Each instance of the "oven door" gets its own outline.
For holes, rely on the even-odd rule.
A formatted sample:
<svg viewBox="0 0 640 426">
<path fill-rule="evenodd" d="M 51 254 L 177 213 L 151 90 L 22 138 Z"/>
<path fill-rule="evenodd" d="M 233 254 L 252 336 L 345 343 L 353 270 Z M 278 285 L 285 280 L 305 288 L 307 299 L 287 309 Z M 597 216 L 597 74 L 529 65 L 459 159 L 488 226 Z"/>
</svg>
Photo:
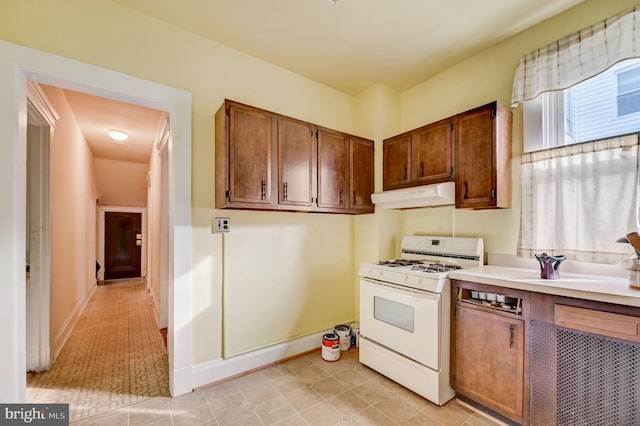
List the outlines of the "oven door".
<svg viewBox="0 0 640 426">
<path fill-rule="evenodd" d="M 394 285 L 361 278 L 360 283 L 360 335 L 365 338 L 384 346 L 432 369 L 440 370 L 441 295 L 411 289 Z"/>
</svg>

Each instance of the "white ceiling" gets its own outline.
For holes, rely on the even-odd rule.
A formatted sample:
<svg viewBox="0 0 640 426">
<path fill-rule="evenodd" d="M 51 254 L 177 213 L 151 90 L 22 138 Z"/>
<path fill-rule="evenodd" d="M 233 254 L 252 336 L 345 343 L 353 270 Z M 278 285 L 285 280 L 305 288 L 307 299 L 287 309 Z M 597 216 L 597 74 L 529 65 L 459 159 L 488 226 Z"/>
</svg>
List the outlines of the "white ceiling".
<svg viewBox="0 0 640 426">
<path fill-rule="evenodd" d="M 375 83 L 381 83 L 399 91 L 404 91 L 473 54 L 577 4 L 583 0 L 181 0 L 112 0 L 120 4 L 269 62 L 354 96 Z"/>
</svg>

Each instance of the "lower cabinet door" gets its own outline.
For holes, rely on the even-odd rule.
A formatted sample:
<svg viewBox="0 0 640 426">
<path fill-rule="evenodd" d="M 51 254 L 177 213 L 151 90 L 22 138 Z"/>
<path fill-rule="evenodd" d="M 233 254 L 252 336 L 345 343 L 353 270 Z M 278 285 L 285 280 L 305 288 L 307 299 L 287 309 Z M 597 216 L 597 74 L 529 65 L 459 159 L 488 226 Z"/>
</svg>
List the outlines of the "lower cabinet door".
<svg viewBox="0 0 640 426">
<path fill-rule="evenodd" d="M 458 304 L 454 322 L 455 332 L 454 337 L 452 387 L 459 393 L 519 423 L 523 423 L 524 375 L 524 324 L 523 320 L 468 307 Z"/>
</svg>

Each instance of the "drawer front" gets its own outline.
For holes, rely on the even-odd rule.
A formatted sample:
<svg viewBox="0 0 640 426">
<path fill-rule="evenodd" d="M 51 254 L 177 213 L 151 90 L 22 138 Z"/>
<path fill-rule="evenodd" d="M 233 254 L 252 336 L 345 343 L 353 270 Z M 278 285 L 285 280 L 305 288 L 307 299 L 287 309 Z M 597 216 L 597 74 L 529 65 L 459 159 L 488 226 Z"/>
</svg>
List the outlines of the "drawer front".
<svg viewBox="0 0 640 426">
<path fill-rule="evenodd" d="M 632 316 L 595 310 L 564 305 L 555 304 L 555 325 L 558 326 L 582 331 L 635 342 L 640 342 L 640 318 Z"/>
</svg>

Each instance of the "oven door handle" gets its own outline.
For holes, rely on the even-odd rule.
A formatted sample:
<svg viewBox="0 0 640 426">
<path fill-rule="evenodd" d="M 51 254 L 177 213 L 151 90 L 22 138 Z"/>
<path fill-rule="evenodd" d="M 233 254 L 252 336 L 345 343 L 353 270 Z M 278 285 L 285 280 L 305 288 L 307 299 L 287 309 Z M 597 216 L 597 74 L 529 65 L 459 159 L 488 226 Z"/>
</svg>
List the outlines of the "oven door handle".
<svg viewBox="0 0 640 426">
<path fill-rule="evenodd" d="M 436 301 L 440 298 L 439 294 L 423 291 L 402 286 L 391 283 L 373 280 L 368 278 L 361 277 L 361 285 L 363 284 L 368 285 L 372 287 L 387 288 L 409 296 L 432 300 Z"/>
</svg>

